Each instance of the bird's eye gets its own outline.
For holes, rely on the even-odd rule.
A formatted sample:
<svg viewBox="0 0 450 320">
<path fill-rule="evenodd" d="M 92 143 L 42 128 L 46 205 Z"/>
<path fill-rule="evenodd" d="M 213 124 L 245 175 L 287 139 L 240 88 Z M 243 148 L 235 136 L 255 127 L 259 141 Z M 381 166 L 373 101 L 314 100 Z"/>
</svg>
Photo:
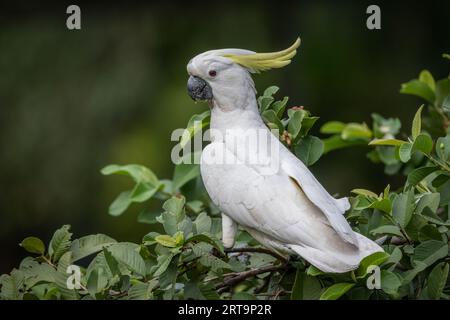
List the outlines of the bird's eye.
<svg viewBox="0 0 450 320">
<path fill-rule="evenodd" d="M 214 70 L 210 70 L 209 72 L 209 76 L 214 77 L 216 76 L 217 72 Z"/>
</svg>

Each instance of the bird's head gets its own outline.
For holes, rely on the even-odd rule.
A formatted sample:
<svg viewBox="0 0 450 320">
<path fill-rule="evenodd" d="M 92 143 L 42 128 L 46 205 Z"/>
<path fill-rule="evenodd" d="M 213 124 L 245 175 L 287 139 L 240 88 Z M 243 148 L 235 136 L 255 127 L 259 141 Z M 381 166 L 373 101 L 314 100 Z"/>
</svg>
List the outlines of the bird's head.
<svg viewBox="0 0 450 320">
<path fill-rule="evenodd" d="M 217 105 L 222 108 L 227 109 L 233 109 L 243 104 L 249 95 L 255 96 L 255 91 L 253 82 L 249 73 L 257 73 L 274 68 L 280 68 L 289 64 L 296 51 L 300 44 L 300 38 L 297 38 L 293 45 L 286 49 L 278 52 L 264 53 L 257 53 L 252 51 L 240 49 L 223 49 L 207 51 L 196 56 L 190 60 L 187 66 L 189 77 L 187 85 L 188 92 L 192 99 L 197 100 L 207 100 L 211 105 Z"/>
</svg>

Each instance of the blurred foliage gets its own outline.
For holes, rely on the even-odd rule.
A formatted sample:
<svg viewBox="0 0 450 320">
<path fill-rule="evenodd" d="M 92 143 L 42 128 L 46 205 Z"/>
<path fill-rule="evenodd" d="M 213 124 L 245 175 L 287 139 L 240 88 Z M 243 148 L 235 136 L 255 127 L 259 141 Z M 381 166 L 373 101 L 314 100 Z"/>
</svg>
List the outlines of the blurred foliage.
<svg viewBox="0 0 450 320">
<path fill-rule="evenodd" d="M 401 92 L 416 95 L 426 100 L 426 114 L 422 114 L 424 104 L 419 108 L 412 121 L 410 134 L 405 133 L 399 139 L 401 123 L 398 119 L 386 119 L 377 114 L 373 115 L 372 131 L 367 124 L 332 122 L 324 123 L 320 131 L 334 136 L 324 141 L 308 134 L 317 119 L 302 107 L 287 107 L 288 98 L 276 101 L 274 97 L 278 90 L 276 86 L 268 87 L 258 99 L 260 112 L 268 127 L 277 129 L 281 133 L 278 138 L 308 166 L 319 160 L 323 152 L 361 144 L 373 148 L 367 156 L 370 161 L 383 164 L 387 174 L 403 175 L 404 186 L 393 191 L 389 185 L 380 193 L 361 188 L 353 189 L 352 206 L 345 216 L 356 232 L 383 243 L 384 252 L 377 252 L 363 259 L 357 270 L 341 274 L 324 273 L 297 256 L 287 260 L 274 252 L 263 248 L 243 230 L 239 230 L 235 247 L 225 250 L 221 242 L 221 214 L 207 195 L 201 180 L 197 164 L 177 164 L 171 180 L 161 180 L 149 169 L 140 165 L 109 165 L 101 170 L 104 175 L 116 174 L 130 176 L 135 186 L 130 190 L 122 192 L 110 206 L 109 213 L 114 216 L 121 215 L 134 203 L 148 203 L 152 198 L 163 201 L 162 210 L 153 211 L 146 207 L 138 217 L 138 221 L 150 225 L 150 230 L 139 243 L 118 242 L 103 234 L 90 235 L 74 240 L 68 226 L 64 226 L 54 233 L 47 250 L 42 240 L 28 236 L 20 245 L 37 258 L 26 257 L 17 269 L 0 277 L 0 298 L 5 299 L 289 299 L 299 300 L 308 299 L 334 300 L 342 298 L 351 299 L 450 299 L 449 265 L 450 209 L 450 134 L 448 118 L 450 114 L 450 76 L 436 82 L 429 71 L 423 70 L 417 78 L 402 85 Z M 89 266 L 82 269 L 80 287 L 70 291 L 65 283 L 70 280 L 66 270 L 67 266 L 91 255 Z M 196 134 L 194 118 L 203 122 L 208 127 L 208 112 L 192 117 L 182 141 L 193 138 Z M 379 267 L 380 286 L 370 289 L 367 285 L 375 265 Z"/>
<path fill-rule="evenodd" d="M 0 242 L 5 244 L 4 255 L 0 262 L 0 273 L 8 271 L 20 262 L 21 250 L 15 245 L 27 234 L 49 234 L 59 226 L 69 222 L 76 234 L 105 233 L 117 239 L 137 242 L 147 227 L 133 222 L 142 210 L 139 205 L 131 206 L 129 214 L 112 219 L 102 214 L 115 194 L 132 187 L 124 176 L 113 183 L 98 176 L 97 171 L 106 163 L 140 163 L 150 167 L 162 177 L 171 174 L 170 152 L 172 145 L 169 138 L 173 129 L 184 126 L 192 113 L 200 113 L 201 105 L 194 106 L 185 92 L 186 79 L 185 65 L 194 54 L 213 48 L 239 47 L 262 51 L 270 51 L 284 47 L 299 35 L 303 38 L 302 49 L 288 69 L 260 74 L 256 80 L 258 90 L 277 82 L 295 101 L 321 116 L 311 134 L 318 137 L 321 125 L 332 120 L 370 122 L 370 114 L 374 111 L 387 117 L 397 117 L 403 122 L 407 121 L 416 98 L 397 95 L 395 89 L 405 77 L 412 78 L 417 70 L 426 67 L 439 77 L 443 77 L 443 61 L 436 59 L 443 50 L 449 52 L 450 35 L 447 20 L 450 4 L 445 1 L 428 4 L 395 2 L 382 4 L 382 30 L 370 31 L 365 28 L 366 3 L 302 2 L 260 2 L 192 3 L 107 3 L 96 1 L 82 2 L 82 31 L 70 31 L 65 28 L 66 6 L 63 1 L 32 2 L 19 0 L 0 4 L 0 179 Z M 396 175 L 381 179 L 384 168 L 364 160 L 366 151 L 364 147 L 343 149 L 325 155 L 311 168 L 329 191 L 344 193 L 358 185 L 380 191 L 387 182 L 398 188 L 403 182 Z M 156 201 L 149 204 L 151 210 L 159 209 Z M 351 157 L 352 169 L 345 165 Z"/>
</svg>

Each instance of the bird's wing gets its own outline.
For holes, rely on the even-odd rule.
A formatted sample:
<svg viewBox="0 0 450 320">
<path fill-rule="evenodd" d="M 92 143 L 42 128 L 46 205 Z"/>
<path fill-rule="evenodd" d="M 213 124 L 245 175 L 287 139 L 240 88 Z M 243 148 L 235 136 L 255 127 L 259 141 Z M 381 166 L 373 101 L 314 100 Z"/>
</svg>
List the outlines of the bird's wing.
<svg viewBox="0 0 450 320">
<path fill-rule="evenodd" d="M 318 235 L 327 243 L 333 243 L 334 235 L 328 231 L 332 230 L 326 223 L 328 219 L 333 228 L 338 232 L 346 226 L 353 232 L 347 224 L 341 223 L 339 217 L 346 221 L 339 210 L 338 216 L 332 215 L 324 217 L 320 211 L 331 210 L 332 205 L 315 205 L 307 199 L 303 192 L 300 192 L 288 175 L 282 172 L 277 174 L 265 175 L 260 172 L 261 167 L 239 163 L 233 152 L 227 149 L 223 143 L 212 143 L 204 149 L 202 155 L 201 174 L 206 188 L 213 201 L 231 218 L 239 224 L 259 231 L 283 243 L 313 246 L 318 244 Z M 235 161 L 236 164 L 211 163 L 207 164 L 205 160 L 208 154 L 225 154 L 228 160 Z M 323 199 L 313 197 L 317 202 Z M 314 189 L 306 187 L 310 193 Z"/>
<path fill-rule="evenodd" d="M 330 224 L 343 240 L 356 246 L 358 245 L 358 241 L 354 233 L 349 224 L 343 215 L 350 207 L 350 205 L 347 198 L 336 199 L 332 197 L 318 181 L 306 166 L 297 158 L 287 150 L 281 150 L 281 170 L 295 181 L 299 185 L 310 201 L 322 211 L 327 218 Z"/>
</svg>

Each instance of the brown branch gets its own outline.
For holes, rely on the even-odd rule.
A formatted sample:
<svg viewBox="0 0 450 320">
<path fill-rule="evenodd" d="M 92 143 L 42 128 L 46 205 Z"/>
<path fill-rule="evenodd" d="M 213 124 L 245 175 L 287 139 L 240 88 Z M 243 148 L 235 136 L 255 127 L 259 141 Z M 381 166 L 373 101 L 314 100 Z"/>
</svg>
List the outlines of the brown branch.
<svg viewBox="0 0 450 320">
<path fill-rule="evenodd" d="M 287 295 L 291 294 L 291 291 L 278 290 L 278 291 L 271 293 L 263 293 L 253 294 L 256 296 L 265 296 L 271 298 L 271 297 L 275 297 Z"/>
<path fill-rule="evenodd" d="M 287 259 L 282 256 L 279 254 L 271 250 L 265 248 L 253 247 L 244 247 L 242 248 L 233 248 L 225 249 L 226 254 L 227 253 L 239 253 L 252 252 L 263 253 L 271 255 L 279 260 L 284 261 L 282 262 L 287 262 Z"/>
<path fill-rule="evenodd" d="M 262 268 L 256 269 L 235 273 L 231 273 L 224 275 L 225 277 L 224 281 L 216 286 L 216 290 L 223 291 L 222 288 L 231 287 L 244 280 L 251 277 L 268 272 L 273 272 L 285 269 L 287 267 L 287 263 L 281 265 L 275 266 L 267 266 Z"/>
</svg>

